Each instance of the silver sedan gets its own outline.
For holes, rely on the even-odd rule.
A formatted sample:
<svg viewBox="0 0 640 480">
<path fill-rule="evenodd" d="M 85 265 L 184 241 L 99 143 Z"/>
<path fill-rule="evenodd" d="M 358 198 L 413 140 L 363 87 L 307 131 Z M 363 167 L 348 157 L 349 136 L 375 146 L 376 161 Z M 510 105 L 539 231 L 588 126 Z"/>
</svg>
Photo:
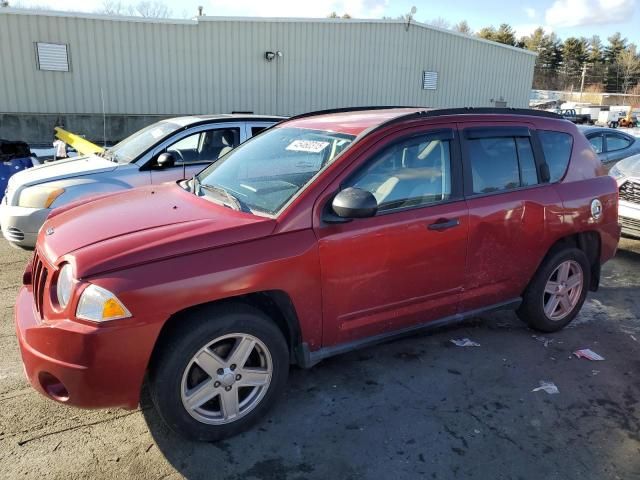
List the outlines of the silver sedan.
<svg viewBox="0 0 640 480">
<path fill-rule="evenodd" d="M 0 225 L 4 237 L 14 246 L 30 249 L 35 246 L 38 232 L 51 210 L 86 197 L 109 193 L 144 185 L 153 184 L 189 178 L 242 142 L 279 121 L 282 117 L 247 115 L 218 115 L 182 117 L 164 120 L 151 125 L 133 134 L 99 156 L 92 155 L 53 162 L 19 172 L 10 178 L 5 195 L 0 204 Z"/>
</svg>

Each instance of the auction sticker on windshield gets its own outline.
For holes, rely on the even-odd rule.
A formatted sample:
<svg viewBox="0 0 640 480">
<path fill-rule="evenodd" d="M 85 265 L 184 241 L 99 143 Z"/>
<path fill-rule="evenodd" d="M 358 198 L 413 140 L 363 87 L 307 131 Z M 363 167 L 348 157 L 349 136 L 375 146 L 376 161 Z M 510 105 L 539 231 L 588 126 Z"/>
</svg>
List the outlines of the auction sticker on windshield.
<svg viewBox="0 0 640 480">
<path fill-rule="evenodd" d="M 320 141 L 304 140 L 295 140 L 286 147 L 286 150 L 293 151 L 313 153 L 319 153 L 328 146 L 329 146 L 329 142 Z"/>
</svg>

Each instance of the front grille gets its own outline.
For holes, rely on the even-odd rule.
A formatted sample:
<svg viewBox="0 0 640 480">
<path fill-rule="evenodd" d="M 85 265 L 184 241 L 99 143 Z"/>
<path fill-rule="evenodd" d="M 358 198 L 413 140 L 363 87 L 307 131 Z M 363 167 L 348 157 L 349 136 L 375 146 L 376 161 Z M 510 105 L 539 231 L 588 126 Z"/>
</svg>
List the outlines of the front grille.
<svg viewBox="0 0 640 480">
<path fill-rule="evenodd" d="M 619 191 L 620 195 L 620 199 L 631 203 L 635 203 L 640 204 L 640 183 L 630 180 L 621 185 Z"/>
<path fill-rule="evenodd" d="M 636 237 L 640 237 L 640 219 L 634 219 L 626 217 L 620 217 L 620 222 L 622 227 L 623 233 L 635 236 Z"/>
<path fill-rule="evenodd" d="M 13 241 L 20 241 L 24 240 L 24 234 L 20 229 L 13 227 L 9 227 L 5 232 L 9 239 Z"/>
<path fill-rule="evenodd" d="M 33 268 L 32 272 L 34 301 L 36 310 L 42 319 L 43 317 L 42 309 L 46 282 L 49 273 L 47 267 L 41 259 L 36 249 L 33 260 Z"/>
</svg>

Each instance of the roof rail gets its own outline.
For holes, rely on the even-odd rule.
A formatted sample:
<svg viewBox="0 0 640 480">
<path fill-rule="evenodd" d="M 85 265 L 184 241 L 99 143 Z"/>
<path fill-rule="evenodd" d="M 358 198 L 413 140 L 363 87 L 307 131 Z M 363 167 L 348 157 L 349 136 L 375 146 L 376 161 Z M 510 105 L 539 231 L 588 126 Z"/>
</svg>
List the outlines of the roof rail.
<svg viewBox="0 0 640 480">
<path fill-rule="evenodd" d="M 563 119 L 563 117 L 557 113 L 541 110 L 517 108 L 495 107 L 464 107 L 462 108 L 433 109 L 425 111 L 424 115 L 429 117 L 436 116 L 470 114 L 505 114 L 531 116 L 559 119 Z"/>
<path fill-rule="evenodd" d="M 479 114 L 505 114 L 529 116 L 557 119 L 563 119 L 563 117 L 553 112 L 549 112 L 540 110 L 494 107 L 464 107 L 462 108 L 435 109 L 419 111 L 399 116 L 388 120 L 378 125 L 372 127 L 361 132 L 359 136 L 364 136 L 390 125 L 404 121 L 421 118 L 429 118 L 450 115 Z"/>
<path fill-rule="evenodd" d="M 427 107 L 413 106 L 395 106 L 392 105 L 388 106 L 370 106 L 348 107 L 337 108 L 313 111 L 301 114 L 294 116 L 288 118 L 288 120 L 294 120 L 309 117 L 328 114 L 341 113 L 374 110 L 396 109 L 409 108 L 425 108 Z"/>
</svg>

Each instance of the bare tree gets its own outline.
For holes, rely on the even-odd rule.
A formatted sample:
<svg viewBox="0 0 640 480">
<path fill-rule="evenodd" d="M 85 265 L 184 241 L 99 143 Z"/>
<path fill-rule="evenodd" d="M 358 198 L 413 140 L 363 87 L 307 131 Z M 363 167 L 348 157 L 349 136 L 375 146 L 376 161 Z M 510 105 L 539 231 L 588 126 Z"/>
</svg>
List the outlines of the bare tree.
<svg viewBox="0 0 640 480">
<path fill-rule="evenodd" d="M 473 32 L 468 23 L 466 20 L 462 20 L 462 21 L 455 25 L 454 24 L 453 30 L 466 35 L 472 36 Z"/>
<path fill-rule="evenodd" d="M 150 1 L 146 0 L 142 1 L 135 5 L 134 9 L 137 14 L 142 17 L 149 18 L 168 18 L 171 14 L 171 10 L 167 6 L 167 5 L 158 1 Z"/>
<path fill-rule="evenodd" d="M 131 6 L 123 4 L 121 1 L 115 0 L 103 0 L 102 5 L 95 13 L 98 13 L 115 16 L 121 16 L 134 15 L 134 12 Z"/>
<path fill-rule="evenodd" d="M 451 28 L 451 23 L 447 20 L 442 17 L 439 17 L 434 19 L 429 22 L 428 21 L 429 25 L 439 28 L 447 30 Z"/>
<path fill-rule="evenodd" d="M 622 51 L 618 57 L 617 63 L 622 81 L 622 90 L 625 95 L 634 84 L 637 76 L 640 72 L 640 58 L 637 53 L 637 49 L 635 45 L 630 45 L 628 49 Z"/>
</svg>

